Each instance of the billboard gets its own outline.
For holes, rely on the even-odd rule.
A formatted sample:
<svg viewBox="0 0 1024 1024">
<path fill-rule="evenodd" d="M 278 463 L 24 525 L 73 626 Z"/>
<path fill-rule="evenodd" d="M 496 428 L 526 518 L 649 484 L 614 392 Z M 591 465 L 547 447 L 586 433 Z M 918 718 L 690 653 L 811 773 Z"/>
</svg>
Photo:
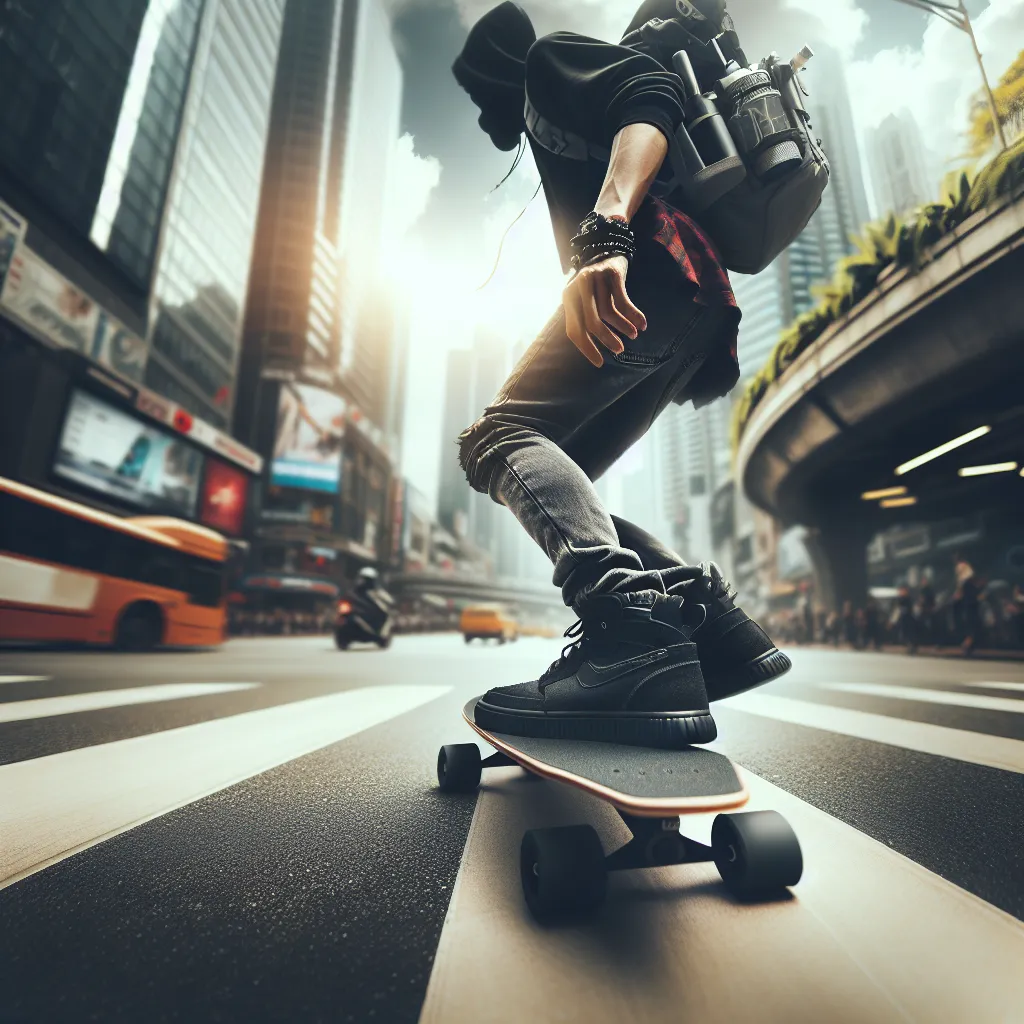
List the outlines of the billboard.
<svg viewBox="0 0 1024 1024">
<path fill-rule="evenodd" d="M 281 385 L 274 453 L 271 470 L 271 484 L 277 486 L 338 493 L 344 432 L 345 401 L 337 395 L 311 385 L 286 382 Z"/>
<path fill-rule="evenodd" d="M 5 279 L 19 241 L 23 237 L 26 227 L 25 221 L 11 208 L 0 202 L 0 293 L 2 293 Z"/>
<path fill-rule="evenodd" d="M 144 510 L 192 517 L 195 508 L 203 457 L 187 443 L 143 422 L 84 391 L 75 390 L 69 403 L 54 465 L 54 474 L 90 489 L 108 495 Z"/>
<path fill-rule="evenodd" d="M 199 519 L 203 524 L 232 536 L 239 536 L 243 531 L 249 477 L 242 471 L 214 458 L 208 458 L 200 506 Z"/>
<path fill-rule="evenodd" d="M 90 297 L 75 287 L 36 254 L 23 245 L 18 248 L 10 262 L 2 295 L 2 305 L 31 329 L 58 345 L 73 349 L 87 356 L 91 354 L 98 323 L 99 307 Z"/>
<path fill-rule="evenodd" d="M 106 366 L 133 381 L 141 381 L 147 357 L 147 348 L 144 342 L 23 243 L 18 245 L 15 228 L 4 207 L 0 207 L 0 306 L 19 320 L 31 331 L 57 345 L 72 349 Z"/>
</svg>

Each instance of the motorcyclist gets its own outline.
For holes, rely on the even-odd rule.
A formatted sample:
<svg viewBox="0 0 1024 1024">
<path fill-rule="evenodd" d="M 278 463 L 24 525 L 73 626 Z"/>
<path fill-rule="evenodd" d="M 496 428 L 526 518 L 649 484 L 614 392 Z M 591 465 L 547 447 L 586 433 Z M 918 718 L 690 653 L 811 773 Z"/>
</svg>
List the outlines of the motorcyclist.
<svg viewBox="0 0 1024 1024">
<path fill-rule="evenodd" d="M 367 594 L 377 588 L 380 582 L 379 572 L 374 567 L 365 567 L 358 573 L 355 589 L 355 593 L 360 596 Z"/>
<path fill-rule="evenodd" d="M 336 629 L 336 637 L 340 646 L 352 640 L 363 640 L 385 646 L 390 642 L 393 600 L 381 583 L 379 573 L 375 568 L 367 566 L 360 570 L 348 602 L 353 607 L 349 610 L 340 614 Z"/>
</svg>

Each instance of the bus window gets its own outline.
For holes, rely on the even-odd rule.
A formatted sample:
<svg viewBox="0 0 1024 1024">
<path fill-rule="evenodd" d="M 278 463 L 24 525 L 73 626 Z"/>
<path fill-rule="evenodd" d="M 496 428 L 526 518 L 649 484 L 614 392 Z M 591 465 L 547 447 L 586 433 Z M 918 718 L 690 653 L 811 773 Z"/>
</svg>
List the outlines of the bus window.
<svg viewBox="0 0 1024 1024">
<path fill-rule="evenodd" d="M 3 494 L 0 498 L 0 548 L 29 558 L 60 563 L 73 568 L 91 571 L 103 571 L 109 534 L 101 526 L 66 515 L 57 509 L 41 506 L 13 495 Z"/>
<path fill-rule="evenodd" d="M 106 560 L 106 554 L 110 539 L 109 533 L 100 526 L 71 516 L 62 516 L 60 528 L 63 538 L 63 560 L 65 564 L 77 568 L 94 572 L 103 572 Z M 53 559 L 52 554 L 46 557 Z"/>
<path fill-rule="evenodd" d="M 135 568 L 131 577 L 139 581 L 167 589 L 176 590 L 184 590 L 185 574 L 182 563 L 183 557 L 175 552 L 160 550 L 153 546 L 153 550 L 147 554 L 145 561 Z"/>
<path fill-rule="evenodd" d="M 210 607 L 217 607 L 221 602 L 223 594 L 223 584 L 224 576 L 223 569 L 212 565 L 208 566 L 194 561 L 188 568 L 187 591 L 190 603 Z"/>
</svg>

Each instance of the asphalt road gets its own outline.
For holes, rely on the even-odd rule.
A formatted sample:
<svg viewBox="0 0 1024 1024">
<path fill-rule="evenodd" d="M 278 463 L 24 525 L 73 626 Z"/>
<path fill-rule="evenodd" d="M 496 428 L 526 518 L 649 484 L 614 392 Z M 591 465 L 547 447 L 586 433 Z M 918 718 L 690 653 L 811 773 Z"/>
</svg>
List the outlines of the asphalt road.
<svg viewBox="0 0 1024 1024">
<path fill-rule="evenodd" d="M 459 708 L 488 685 L 534 677 L 558 652 L 561 641 L 527 640 L 501 649 L 437 636 L 400 638 L 390 651 L 337 652 L 327 637 L 233 640 L 221 650 L 128 656 L 96 652 L 0 652 L 0 1022 L 158 1021 L 851 1020 L 1024 1021 L 1024 665 L 798 649 L 785 679 L 715 707 L 722 749 L 746 769 L 755 806 L 775 806 L 787 815 L 804 843 L 806 874 L 787 902 L 748 908 L 725 896 L 712 867 L 688 866 L 618 874 L 599 920 L 567 929 L 540 929 L 527 918 L 515 876 L 519 833 L 534 824 L 592 821 L 608 846 L 622 840 L 621 826 L 606 806 L 557 784 L 524 780 L 516 768 L 491 772 L 477 796 L 441 796 L 433 779 L 438 745 L 472 739 Z"/>
</svg>

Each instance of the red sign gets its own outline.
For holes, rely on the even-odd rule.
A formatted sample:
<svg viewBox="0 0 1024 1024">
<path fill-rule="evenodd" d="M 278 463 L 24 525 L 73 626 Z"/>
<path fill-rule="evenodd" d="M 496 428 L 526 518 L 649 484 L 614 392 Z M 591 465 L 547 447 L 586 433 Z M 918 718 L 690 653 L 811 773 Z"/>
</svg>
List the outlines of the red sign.
<svg viewBox="0 0 1024 1024">
<path fill-rule="evenodd" d="M 247 474 L 216 459 L 208 458 L 200 512 L 200 522 L 229 535 L 239 536 L 243 531 L 248 482 Z"/>
</svg>

